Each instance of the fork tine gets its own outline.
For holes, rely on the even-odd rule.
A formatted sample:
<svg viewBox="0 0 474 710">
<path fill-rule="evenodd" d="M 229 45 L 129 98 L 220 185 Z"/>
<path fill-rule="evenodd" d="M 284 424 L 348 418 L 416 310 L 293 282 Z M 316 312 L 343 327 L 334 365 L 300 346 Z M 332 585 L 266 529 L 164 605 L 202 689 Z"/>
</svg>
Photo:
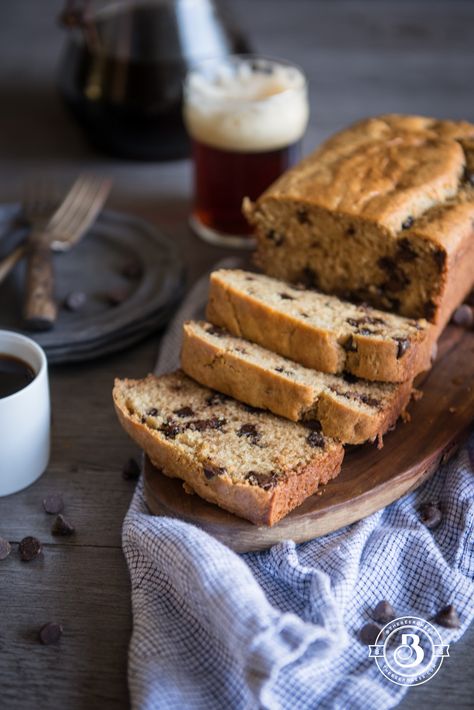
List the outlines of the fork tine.
<svg viewBox="0 0 474 710">
<path fill-rule="evenodd" d="M 54 239 L 58 242 L 63 241 L 67 247 L 68 243 L 74 241 L 74 238 L 78 232 L 83 233 L 90 225 L 95 218 L 98 210 L 103 205 L 111 187 L 111 181 L 97 178 L 87 183 L 81 191 L 80 197 L 77 198 L 62 220 L 53 225 Z"/>
<path fill-rule="evenodd" d="M 58 213 L 54 217 L 51 223 L 50 227 L 56 229 L 57 225 L 61 225 L 61 230 L 65 230 L 68 222 L 78 209 L 80 209 L 83 203 L 88 203 L 95 192 L 97 179 L 93 176 L 81 175 L 76 181 Z"/>
<path fill-rule="evenodd" d="M 86 188 L 88 184 L 86 176 L 80 175 L 73 184 L 64 200 L 51 219 L 49 227 L 52 228 L 63 219 L 76 202 Z"/>
</svg>

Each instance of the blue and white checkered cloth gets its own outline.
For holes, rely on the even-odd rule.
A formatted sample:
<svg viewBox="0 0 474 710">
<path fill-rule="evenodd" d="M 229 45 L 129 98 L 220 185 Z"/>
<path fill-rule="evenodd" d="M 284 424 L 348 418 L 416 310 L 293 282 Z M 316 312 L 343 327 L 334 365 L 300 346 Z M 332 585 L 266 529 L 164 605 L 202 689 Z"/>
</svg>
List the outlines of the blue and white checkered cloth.
<svg viewBox="0 0 474 710">
<path fill-rule="evenodd" d="M 444 643 L 453 643 L 463 634 L 474 616 L 474 434 L 467 445 L 418 490 L 362 521 L 318 539 L 297 546 L 289 540 L 263 552 L 238 555 L 198 528 L 175 519 L 151 516 L 145 505 L 140 481 L 123 526 L 123 545 L 131 576 L 134 625 L 129 654 L 129 684 L 133 708 L 200 710 L 305 709 L 381 710 L 398 705 L 406 689 L 383 677 L 358 637 L 359 629 L 371 619 L 371 611 L 381 599 L 389 600 L 399 615 L 413 615 L 429 620 L 444 606 L 453 603 L 461 619 L 460 630 L 439 629 Z M 162 347 L 158 370 L 170 369 L 179 347 L 180 322 L 195 313 L 205 299 L 206 286 L 199 282 L 178 314 Z M 441 503 L 444 520 L 432 531 L 420 523 L 417 510 L 421 503 L 435 500 Z"/>
</svg>

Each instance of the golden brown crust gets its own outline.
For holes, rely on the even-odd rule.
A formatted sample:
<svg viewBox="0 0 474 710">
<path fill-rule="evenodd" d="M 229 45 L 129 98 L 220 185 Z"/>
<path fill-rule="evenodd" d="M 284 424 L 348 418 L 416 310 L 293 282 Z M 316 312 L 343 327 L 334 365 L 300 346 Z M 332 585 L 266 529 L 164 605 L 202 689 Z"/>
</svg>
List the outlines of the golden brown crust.
<svg viewBox="0 0 474 710">
<path fill-rule="evenodd" d="M 410 401 L 412 389 L 412 380 L 396 385 L 387 385 L 391 394 L 379 408 L 357 406 L 342 393 L 351 389 L 341 378 L 340 385 L 341 394 L 327 388 L 315 394 L 315 387 L 300 381 L 294 381 L 284 373 L 280 374 L 262 364 L 228 348 L 222 347 L 208 339 L 192 323 L 184 325 L 181 359 L 182 368 L 190 376 L 205 386 L 215 389 L 252 406 L 262 408 L 294 421 L 306 419 L 319 420 L 323 433 L 344 443 L 357 444 L 380 437 L 393 426 Z"/>
<path fill-rule="evenodd" d="M 227 476 L 216 476 L 210 479 L 203 477 L 201 468 L 191 450 L 183 450 L 151 428 L 128 410 L 124 392 L 139 382 L 131 380 L 116 380 L 113 392 L 114 405 L 120 424 L 135 442 L 146 452 L 153 464 L 168 476 L 181 479 L 204 499 L 249 520 L 257 525 L 273 525 L 304 500 L 315 492 L 320 484 L 324 484 L 339 473 L 344 454 L 343 448 L 333 443 L 329 445 L 326 456 L 322 456 L 319 450 L 313 459 L 298 467 L 284 471 L 284 476 L 275 488 L 268 490 L 259 487 L 233 481 Z"/>
<path fill-rule="evenodd" d="M 209 299 L 206 314 L 210 322 L 225 328 L 234 335 L 247 339 L 309 368 L 328 373 L 341 373 L 345 370 L 365 380 L 387 382 L 402 382 L 413 379 L 421 372 L 429 369 L 434 333 L 425 328 L 411 332 L 405 343 L 409 346 L 403 356 L 399 356 L 399 342 L 394 339 L 377 338 L 357 333 L 351 335 L 356 349 L 347 350 L 338 336 L 336 327 L 321 328 L 291 314 L 272 307 L 241 289 L 233 287 L 226 280 L 226 270 L 211 273 Z M 384 316 L 379 311 L 370 315 Z"/>
</svg>

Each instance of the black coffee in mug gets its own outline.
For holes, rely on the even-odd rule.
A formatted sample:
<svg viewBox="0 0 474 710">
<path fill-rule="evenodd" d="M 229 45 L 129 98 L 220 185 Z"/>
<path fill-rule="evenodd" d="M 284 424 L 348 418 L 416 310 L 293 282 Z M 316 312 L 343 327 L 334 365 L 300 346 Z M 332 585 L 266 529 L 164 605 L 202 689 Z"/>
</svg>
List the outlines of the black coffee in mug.
<svg viewBox="0 0 474 710">
<path fill-rule="evenodd" d="M 0 353 L 0 399 L 7 397 L 23 389 L 35 378 L 36 374 L 31 366 L 21 359 L 11 355 Z"/>
</svg>

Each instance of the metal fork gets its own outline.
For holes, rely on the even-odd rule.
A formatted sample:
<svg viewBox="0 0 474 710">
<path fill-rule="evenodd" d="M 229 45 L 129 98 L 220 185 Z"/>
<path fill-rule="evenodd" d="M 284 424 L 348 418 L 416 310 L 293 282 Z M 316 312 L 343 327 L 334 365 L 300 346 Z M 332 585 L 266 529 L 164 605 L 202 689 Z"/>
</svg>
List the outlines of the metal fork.
<svg viewBox="0 0 474 710">
<path fill-rule="evenodd" d="M 28 261 L 24 318 L 26 325 L 35 330 L 43 330 L 51 328 L 56 320 L 57 308 L 53 293 L 53 266 L 51 250 L 66 251 L 76 244 L 89 228 L 104 205 L 111 188 L 111 180 L 83 174 L 77 179 L 64 200 L 48 222 L 32 229 L 28 242 Z"/>
</svg>

